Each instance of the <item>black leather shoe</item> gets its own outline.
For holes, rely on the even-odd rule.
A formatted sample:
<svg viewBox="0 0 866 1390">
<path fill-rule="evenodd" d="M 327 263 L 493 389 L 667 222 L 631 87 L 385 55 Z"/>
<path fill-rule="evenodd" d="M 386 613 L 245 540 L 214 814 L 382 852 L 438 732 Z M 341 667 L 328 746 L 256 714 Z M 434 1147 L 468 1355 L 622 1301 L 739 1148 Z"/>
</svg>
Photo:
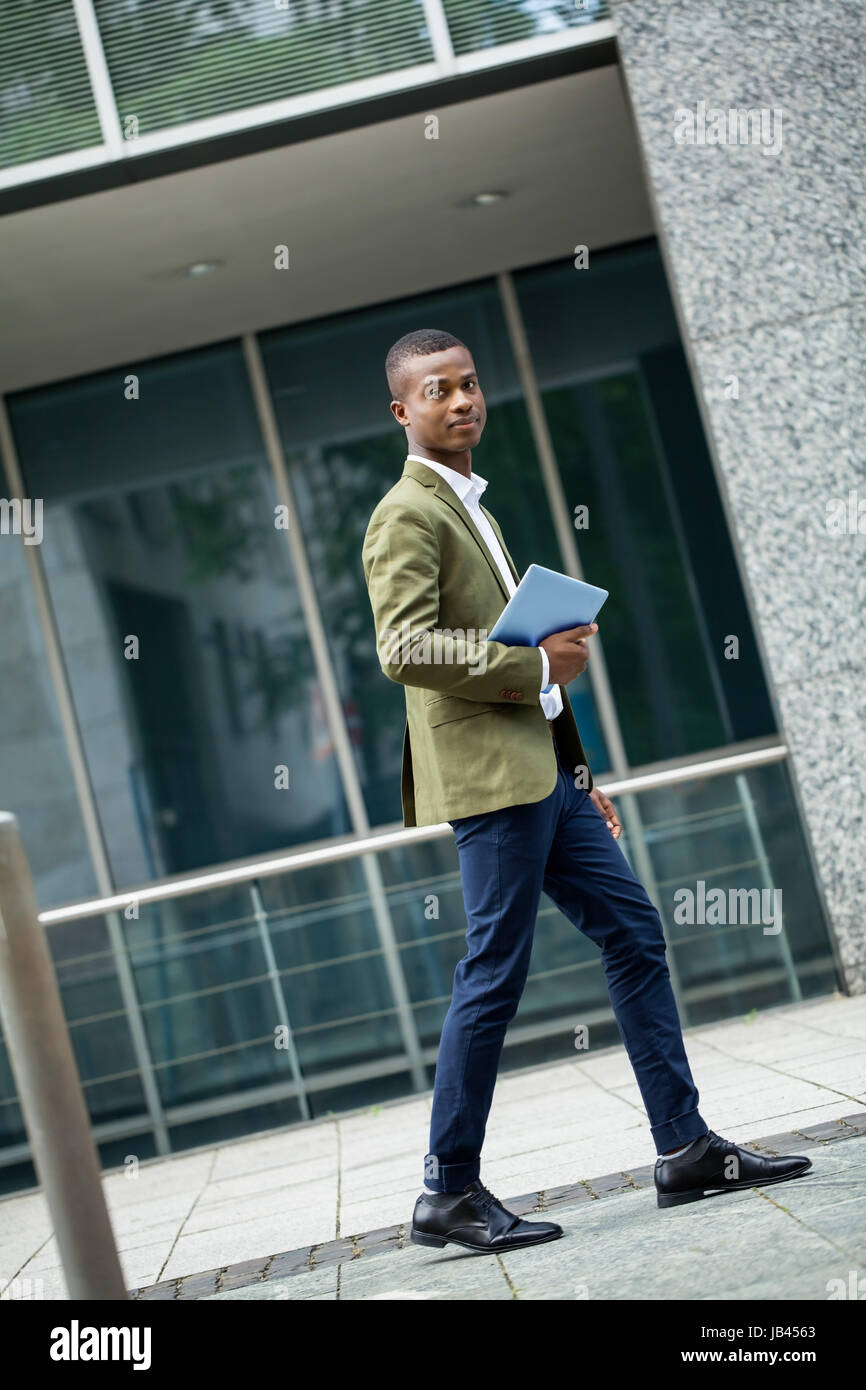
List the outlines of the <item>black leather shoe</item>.
<svg viewBox="0 0 866 1390">
<path fill-rule="evenodd" d="M 695 1201 L 723 1192 L 773 1184 L 804 1175 L 812 1166 L 810 1159 L 804 1156 L 766 1156 L 722 1138 L 711 1130 L 696 1141 L 692 1148 L 680 1156 L 658 1157 L 655 1166 L 654 1177 L 658 1207 L 670 1207 Z"/>
<path fill-rule="evenodd" d="M 443 1247 L 449 1242 L 479 1253 L 496 1253 L 539 1244 L 560 1238 L 564 1233 L 560 1226 L 547 1222 L 527 1222 L 508 1210 L 480 1181 L 474 1180 L 460 1193 L 431 1194 L 424 1191 L 417 1199 L 414 1209 L 410 1240 L 424 1246 Z"/>
</svg>

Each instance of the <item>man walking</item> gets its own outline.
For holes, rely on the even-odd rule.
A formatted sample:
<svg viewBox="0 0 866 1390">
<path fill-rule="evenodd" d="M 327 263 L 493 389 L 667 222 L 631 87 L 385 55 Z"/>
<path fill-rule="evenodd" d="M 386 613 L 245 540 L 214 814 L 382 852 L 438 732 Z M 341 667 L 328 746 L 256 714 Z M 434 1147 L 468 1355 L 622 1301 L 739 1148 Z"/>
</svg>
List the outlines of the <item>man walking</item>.
<svg viewBox="0 0 866 1390">
<path fill-rule="evenodd" d="M 415 1205 L 411 1236 L 415 1243 L 496 1252 L 556 1239 L 564 1233 L 555 1223 L 525 1221 L 508 1211 L 480 1181 L 480 1156 L 507 1026 L 517 1010 L 528 973 L 536 915 L 542 891 L 600 948 L 610 1002 L 647 1111 L 657 1154 L 655 1182 L 659 1207 L 694 1201 L 715 1192 L 774 1183 L 798 1176 L 812 1167 L 806 1156 L 766 1157 L 717 1136 L 701 1117 L 670 983 L 661 919 L 616 842 L 622 831 L 612 804 L 592 780 L 570 703 L 563 688 L 586 669 L 596 624 L 550 635 L 536 648 L 484 641 L 519 580 L 498 525 L 479 500 L 488 483 L 470 465 L 486 423 L 486 407 L 471 354 L 461 340 L 439 330 L 419 330 L 396 341 L 385 358 L 392 413 L 406 434 L 408 451 L 402 476 L 375 508 L 364 539 L 363 562 L 383 672 L 405 688 L 407 719 L 403 748 L 402 805 L 405 826 L 449 822 L 456 838 L 467 921 L 467 953 L 455 968 L 453 993 L 439 1045 L 423 1191 Z"/>
</svg>

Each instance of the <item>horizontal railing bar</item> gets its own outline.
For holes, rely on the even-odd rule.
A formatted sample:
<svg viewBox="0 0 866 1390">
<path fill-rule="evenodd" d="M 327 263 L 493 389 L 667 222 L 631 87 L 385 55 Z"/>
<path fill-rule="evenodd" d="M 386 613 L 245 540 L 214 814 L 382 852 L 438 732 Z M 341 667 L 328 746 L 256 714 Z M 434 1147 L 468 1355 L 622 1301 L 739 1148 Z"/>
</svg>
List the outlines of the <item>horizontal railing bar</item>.
<svg viewBox="0 0 866 1390">
<path fill-rule="evenodd" d="M 228 980 L 197 990 L 189 990 L 144 1001 L 140 1005 L 142 1012 L 159 1010 L 260 984 L 270 977 L 259 974 Z M 280 968 L 277 973 L 281 979 L 289 979 L 316 971 L 354 963 L 382 955 L 378 947 L 363 950 Z M 444 941 L 463 940 L 466 928 L 456 925 L 446 930 L 423 937 L 407 938 L 396 943 L 399 952 L 423 949 Z M 388 1015 L 394 1012 L 393 1006 L 364 1014 L 347 1016 L 295 1028 L 297 1036 L 331 1027 L 338 1027 Z M 125 1017 L 125 1008 L 119 1007 L 67 1020 L 70 1031 Z M 250 1038 L 204 1054 L 192 1054 L 154 1063 L 155 1069 L 169 1067 L 204 1056 L 218 1055 L 254 1043 L 260 1046 L 262 1038 Z M 700 871 L 693 877 L 696 883 L 704 874 L 708 880 L 757 865 L 758 860 L 744 860 Z M 123 1071 L 82 1081 L 82 1087 L 138 1075 L 135 1067 Z M 692 931 L 672 944 L 676 947 L 710 937 L 720 924 L 711 924 L 713 931 L 699 935 Z M 533 980 L 574 969 L 575 962 L 532 975 Z M 733 935 L 737 931 L 760 923 L 724 923 L 724 936 Z M 656 880 L 656 886 L 661 889 L 685 882 L 681 876 Z M 438 997 L 414 1000 L 413 1007 L 440 1002 Z M 539 909 L 539 920 L 558 911 L 555 906 Z M 581 966 L 598 964 L 600 959 L 576 963 Z M 13 1098 L 0 1099 L 0 1105 L 15 1103 Z M 760 893 L 762 889 L 756 886 L 751 891 Z"/>
<path fill-rule="evenodd" d="M 108 896 L 79 901 L 40 913 L 39 920 L 44 926 L 83 919 L 123 908 L 129 904 L 162 901 L 256 879 L 356 858 L 365 853 L 379 853 L 444 837 L 452 832 L 446 822 L 429 826 L 409 827 L 349 839 L 339 844 L 252 860 L 218 870 L 177 877 Z M 598 783 L 608 795 L 632 794 L 704 777 L 712 777 L 784 760 L 788 753 L 786 744 L 773 744 L 759 748 L 636 775 L 610 782 Z"/>
<path fill-rule="evenodd" d="M 789 753 L 785 744 L 775 744 L 746 753 L 740 753 L 642 775 L 630 776 L 610 783 L 604 782 L 603 789 L 607 795 L 631 794 L 660 788 L 703 777 L 712 777 L 784 760 Z"/>
</svg>

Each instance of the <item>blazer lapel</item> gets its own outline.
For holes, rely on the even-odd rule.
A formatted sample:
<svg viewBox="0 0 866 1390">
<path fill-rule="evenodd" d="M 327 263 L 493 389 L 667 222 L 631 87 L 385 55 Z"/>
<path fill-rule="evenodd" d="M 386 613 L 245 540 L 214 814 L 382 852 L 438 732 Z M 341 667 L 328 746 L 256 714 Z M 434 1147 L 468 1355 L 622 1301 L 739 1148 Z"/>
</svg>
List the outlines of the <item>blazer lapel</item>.
<svg viewBox="0 0 866 1390">
<path fill-rule="evenodd" d="M 498 566 L 483 540 L 464 504 L 447 481 L 433 469 L 427 468 L 415 459 L 406 459 L 404 466 L 404 475 L 410 475 L 426 486 L 431 488 L 436 496 L 452 509 L 460 518 L 488 564 L 506 600 L 511 598 Z M 516 573 L 513 563 L 507 553 L 498 527 L 486 509 L 482 508 L 491 523 L 505 554 L 513 574 Z"/>
</svg>

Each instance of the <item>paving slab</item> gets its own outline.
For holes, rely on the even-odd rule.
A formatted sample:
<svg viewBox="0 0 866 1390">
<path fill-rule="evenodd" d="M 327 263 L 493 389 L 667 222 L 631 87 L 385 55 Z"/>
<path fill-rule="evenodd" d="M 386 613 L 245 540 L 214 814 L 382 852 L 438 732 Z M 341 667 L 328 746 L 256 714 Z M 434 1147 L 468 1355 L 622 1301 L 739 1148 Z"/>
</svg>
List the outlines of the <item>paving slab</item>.
<svg viewBox="0 0 866 1390">
<path fill-rule="evenodd" d="M 850 1285 L 852 1272 L 860 1280 L 866 1272 L 866 1136 L 828 1145 L 813 1155 L 813 1173 L 767 1188 L 720 1195 L 678 1208 L 659 1210 L 652 1187 L 616 1191 L 610 1196 L 566 1195 L 552 1218 L 563 1227 L 564 1237 L 548 1244 L 499 1256 L 479 1256 L 450 1246 L 439 1252 L 407 1244 L 380 1258 L 354 1257 L 339 1265 L 339 1276 L 326 1295 L 336 1300 L 447 1301 L 740 1300 L 744 1301 L 827 1300 L 836 1280 Z M 299 1300 L 323 1296 L 324 1274 L 316 1271 L 276 1281 L 277 1293 L 264 1284 L 210 1296 Z M 600 1193 L 613 1189 L 620 1174 L 595 1179 L 592 1187 Z"/>
<path fill-rule="evenodd" d="M 428 1144 L 431 1092 L 140 1163 L 131 1179 L 124 1168 L 104 1174 L 104 1188 L 129 1286 L 139 1292 L 163 1283 L 178 1298 L 185 1280 L 200 1275 L 222 1287 L 222 1274 L 251 1259 L 303 1264 L 303 1252 L 369 1231 L 390 1230 L 376 1244 L 378 1252 L 403 1249 L 394 1233 L 410 1216 L 422 1179 L 422 1160 Z M 808 1142 L 793 1130 L 833 1141 L 844 1117 L 847 1135 L 859 1133 L 853 1117 L 866 1111 L 866 996 L 832 996 L 686 1031 L 686 1044 L 707 1122 L 725 1137 L 750 1146 L 778 1135 L 784 1152 L 802 1152 Z M 571 1187 L 601 1177 L 645 1170 L 656 1158 L 651 1134 L 626 1053 L 620 1044 L 592 1054 L 571 1053 L 558 1062 L 502 1074 L 497 1082 L 482 1162 L 482 1180 L 505 1200 Z M 45 1199 L 37 1190 L 0 1199 L 0 1281 L 44 1276 L 48 1297 L 65 1297 Z M 828 1239 L 838 1237 L 832 1212 L 820 1218 Z M 845 1216 L 860 1221 L 863 1213 L 853 1203 Z M 329 1286 L 313 1297 L 338 1296 Z"/>
</svg>

